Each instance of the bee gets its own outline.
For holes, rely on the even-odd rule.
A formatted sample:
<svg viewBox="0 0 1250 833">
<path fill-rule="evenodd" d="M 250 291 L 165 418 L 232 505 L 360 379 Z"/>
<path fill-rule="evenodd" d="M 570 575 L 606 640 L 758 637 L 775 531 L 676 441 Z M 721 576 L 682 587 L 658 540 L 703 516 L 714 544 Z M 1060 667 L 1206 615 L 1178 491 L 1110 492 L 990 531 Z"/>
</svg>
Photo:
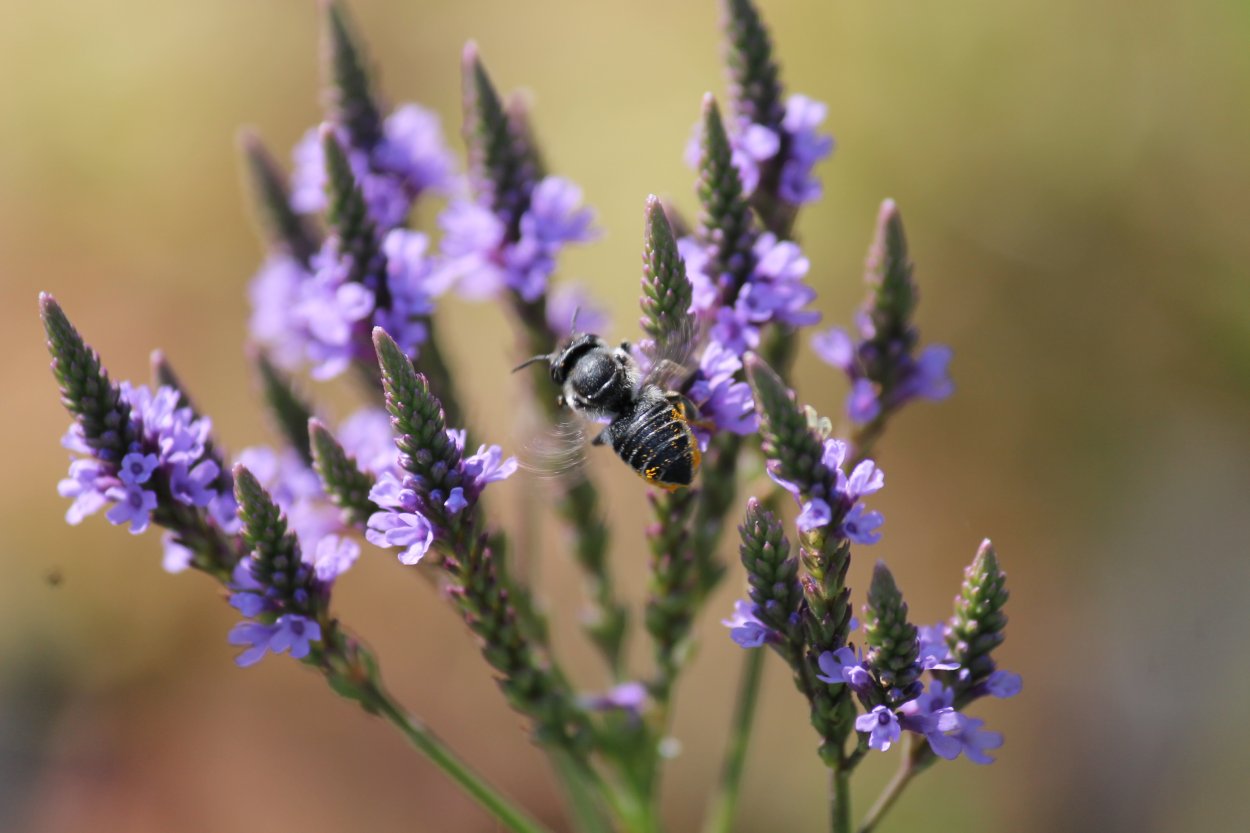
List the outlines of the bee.
<svg viewBox="0 0 1250 833">
<path fill-rule="evenodd" d="M 561 389 L 557 404 L 589 418 L 608 421 L 606 426 L 590 443 L 595 446 L 609 445 L 629 467 L 650 484 L 672 491 L 692 484 L 701 464 L 701 452 L 690 422 L 697 417 L 695 406 L 679 392 L 659 383 L 677 364 L 667 359 L 657 359 L 653 372 L 643 375 L 627 341 L 614 348 L 599 335 L 577 332 L 553 353 L 532 357 L 515 368 L 514 372 L 538 362 L 548 363 L 551 378 Z"/>
</svg>

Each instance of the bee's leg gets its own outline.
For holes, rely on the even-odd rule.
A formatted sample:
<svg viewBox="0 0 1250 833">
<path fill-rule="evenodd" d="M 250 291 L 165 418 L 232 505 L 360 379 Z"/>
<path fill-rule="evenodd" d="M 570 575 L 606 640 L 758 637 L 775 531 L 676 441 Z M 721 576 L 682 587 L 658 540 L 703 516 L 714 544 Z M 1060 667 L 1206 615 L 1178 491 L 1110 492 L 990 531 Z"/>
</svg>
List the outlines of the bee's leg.
<svg viewBox="0 0 1250 833">
<path fill-rule="evenodd" d="M 598 446 L 607 444 L 611 445 L 611 439 L 609 429 L 610 428 L 606 427 L 598 433 L 599 434 L 592 439 L 591 444 L 594 446 Z"/>
<path fill-rule="evenodd" d="M 698 406 L 682 393 L 675 391 L 666 391 L 664 395 L 671 405 L 681 410 L 683 416 L 689 420 L 697 420 L 699 417 L 699 411 Z"/>
<path fill-rule="evenodd" d="M 716 427 L 713 420 L 701 417 L 700 411 L 697 405 L 683 394 L 675 391 L 667 391 L 664 397 L 680 412 L 684 420 L 693 426 L 708 431 L 714 431 Z"/>
</svg>

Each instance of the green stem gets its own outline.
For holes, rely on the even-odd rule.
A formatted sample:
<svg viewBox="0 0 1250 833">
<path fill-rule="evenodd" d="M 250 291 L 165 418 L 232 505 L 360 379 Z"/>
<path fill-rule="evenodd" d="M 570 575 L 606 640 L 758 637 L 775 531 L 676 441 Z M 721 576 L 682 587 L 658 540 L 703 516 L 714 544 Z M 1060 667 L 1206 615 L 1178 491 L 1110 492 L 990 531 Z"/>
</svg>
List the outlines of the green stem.
<svg viewBox="0 0 1250 833">
<path fill-rule="evenodd" d="M 761 649 L 747 650 L 743 665 L 736 705 L 718 791 L 713 798 L 704 827 L 704 833 L 729 833 L 735 814 L 750 734 L 756 709 L 764 664 L 765 651 Z"/>
<path fill-rule="evenodd" d="M 570 811 L 574 821 L 576 830 L 580 833 L 612 833 L 611 825 L 605 820 L 602 807 L 596 799 L 595 784 L 594 778 L 588 778 L 586 770 L 566 752 L 556 749 L 549 749 L 549 756 L 568 798 Z"/>
<path fill-rule="evenodd" d="M 849 785 L 850 771 L 840 765 L 831 770 L 831 833 L 850 833 L 851 829 L 850 812 L 850 792 Z"/>
<path fill-rule="evenodd" d="M 865 816 L 858 829 L 858 833 L 870 833 L 881 820 L 887 811 L 891 808 L 914 777 L 927 768 L 934 760 L 927 746 L 914 750 L 911 736 L 904 736 L 900 765 L 894 776 Z"/>
<path fill-rule="evenodd" d="M 411 744 L 463 789 L 485 809 L 506 829 L 515 833 L 550 833 L 549 829 L 540 824 L 487 783 L 421 722 L 407 714 L 384 692 L 375 689 L 370 707 L 401 731 Z"/>
</svg>

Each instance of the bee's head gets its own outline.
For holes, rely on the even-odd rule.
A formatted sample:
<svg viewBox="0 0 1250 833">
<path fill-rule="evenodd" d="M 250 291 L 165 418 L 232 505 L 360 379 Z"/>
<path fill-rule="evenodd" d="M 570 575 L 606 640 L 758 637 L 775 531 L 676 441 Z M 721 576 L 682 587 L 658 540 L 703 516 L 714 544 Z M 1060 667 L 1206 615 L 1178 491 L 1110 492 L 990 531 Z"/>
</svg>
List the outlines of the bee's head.
<svg viewBox="0 0 1250 833">
<path fill-rule="evenodd" d="M 567 402 L 576 409 L 598 412 L 609 412 L 619 410 L 627 404 L 632 394 L 634 378 L 632 359 L 624 347 L 614 350 L 602 337 L 587 333 L 577 333 L 552 354 L 535 356 L 519 366 L 518 370 L 531 364 L 544 361 L 548 363 L 552 380 L 564 389 Z"/>
<path fill-rule="evenodd" d="M 551 378 L 558 385 L 563 385 L 579 361 L 585 356 L 597 349 L 607 349 L 607 343 L 597 335 L 582 333 L 575 334 L 565 343 L 551 354 L 543 354 L 532 357 L 516 367 L 513 372 L 539 362 L 548 362 Z"/>
</svg>

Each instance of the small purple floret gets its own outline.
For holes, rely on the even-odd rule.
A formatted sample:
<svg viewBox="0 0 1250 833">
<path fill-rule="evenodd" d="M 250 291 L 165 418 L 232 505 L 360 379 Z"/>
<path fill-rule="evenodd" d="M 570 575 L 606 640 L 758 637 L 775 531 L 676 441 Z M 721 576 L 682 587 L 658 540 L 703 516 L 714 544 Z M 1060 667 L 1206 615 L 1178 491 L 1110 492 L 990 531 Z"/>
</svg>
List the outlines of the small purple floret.
<svg viewBox="0 0 1250 833">
<path fill-rule="evenodd" d="M 749 601 L 739 599 L 734 602 L 734 613 L 729 617 L 720 621 L 722 625 L 730 628 L 730 635 L 734 642 L 743 648 L 747 649 L 760 647 L 771 638 L 773 633 L 757 616 L 757 606 Z"/>
</svg>

